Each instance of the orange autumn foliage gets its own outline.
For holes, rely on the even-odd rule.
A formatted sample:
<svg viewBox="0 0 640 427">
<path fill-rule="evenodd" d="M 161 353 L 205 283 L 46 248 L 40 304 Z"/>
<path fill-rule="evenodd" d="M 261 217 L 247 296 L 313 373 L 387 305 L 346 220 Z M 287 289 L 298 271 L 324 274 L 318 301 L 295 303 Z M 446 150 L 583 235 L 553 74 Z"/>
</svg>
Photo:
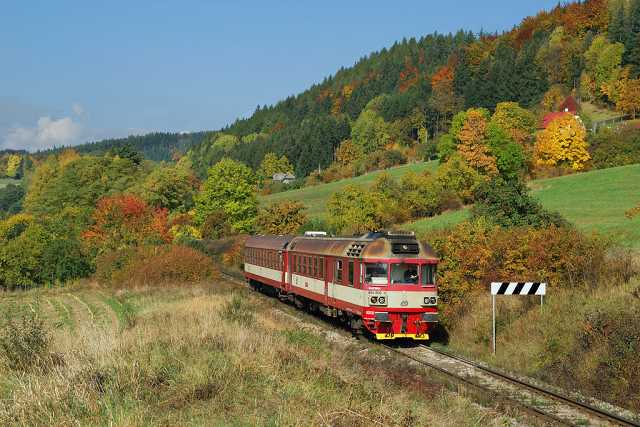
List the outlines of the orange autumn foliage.
<svg viewBox="0 0 640 427">
<path fill-rule="evenodd" d="M 459 143 L 457 150 L 470 166 L 484 174 L 492 176 L 498 174 L 496 159 L 490 154 L 490 150 L 485 143 L 485 136 L 487 128 L 487 121 L 481 110 L 470 110 L 467 114 L 467 116 L 462 128 L 458 134 Z"/>
<path fill-rule="evenodd" d="M 100 252 L 115 250 L 147 243 L 167 243 L 171 241 L 170 228 L 168 222 L 168 211 L 164 209 L 153 209 L 137 196 L 125 194 L 105 197 L 99 200 L 92 217 L 93 224 L 83 233 L 83 237 L 89 246 Z"/>
</svg>

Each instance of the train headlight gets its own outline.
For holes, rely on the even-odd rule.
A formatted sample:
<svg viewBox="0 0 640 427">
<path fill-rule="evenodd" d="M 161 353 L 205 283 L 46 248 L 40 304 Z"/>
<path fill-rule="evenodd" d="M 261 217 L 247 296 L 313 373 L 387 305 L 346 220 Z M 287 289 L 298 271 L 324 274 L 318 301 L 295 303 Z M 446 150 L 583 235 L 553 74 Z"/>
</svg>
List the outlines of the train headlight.
<svg viewBox="0 0 640 427">
<path fill-rule="evenodd" d="M 377 304 L 378 302 L 378 298 L 377 296 L 373 296 L 370 298 L 370 302 L 373 304 Z"/>
<path fill-rule="evenodd" d="M 387 304 L 386 303 L 386 298 L 384 296 L 380 296 L 378 299 L 378 303 L 381 305 Z"/>
</svg>

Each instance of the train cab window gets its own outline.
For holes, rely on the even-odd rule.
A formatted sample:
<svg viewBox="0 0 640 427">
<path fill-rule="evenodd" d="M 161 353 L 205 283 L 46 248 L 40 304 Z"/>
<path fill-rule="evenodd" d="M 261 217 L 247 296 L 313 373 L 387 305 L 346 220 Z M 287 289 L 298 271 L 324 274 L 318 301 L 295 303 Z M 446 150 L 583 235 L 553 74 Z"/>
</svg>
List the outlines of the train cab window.
<svg viewBox="0 0 640 427">
<path fill-rule="evenodd" d="M 348 285 L 352 287 L 354 286 L 354 263 L 353 261 L 349 261 L 348 266 Z"/>
<path fill-rule="evenodd" d="M 338 283 L 342 282 L 342 260 L 336 260 L 335 267 L 335 273 L 334 282 Z"/>
<path fill-rule="evenodd" d="M 406 263 L 398 264 L 391 264 L 391 284 L 418 284 L 418 266 L 414 264 L 404 264 Z"/>
<path fill-rule="evenodd" d="M 384 263 L 366 263 L 364 266 L 364 283 L 371 285 L 388 285 L 388 264 Z"/>
<path fill-rule="evenodd" d="M 421 270 L 421 285 L 435 284 L 436 266 L 435 264 L 425 264 L 427 265 L 422 265 Z"/>
</svg>

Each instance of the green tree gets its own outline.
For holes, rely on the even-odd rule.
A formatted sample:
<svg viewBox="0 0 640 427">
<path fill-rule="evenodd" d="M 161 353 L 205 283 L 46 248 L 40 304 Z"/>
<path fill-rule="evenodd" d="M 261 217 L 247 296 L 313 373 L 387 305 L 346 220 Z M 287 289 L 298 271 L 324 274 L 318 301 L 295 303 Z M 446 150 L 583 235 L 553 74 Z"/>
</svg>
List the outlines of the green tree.
<svg viewBox="0 0 640 427">
<path fill-rule="evenodd" d="M 509 180 L 514 179 L 521 175 L 525 172 L 526 157 L 522 145 L 514 142 L 503 128 L 492 121 L 487 127 L 486 138 L 487 145 L 491 153 L 496 159 L 496 165 L 501 176 Z"/>
<path fill-rule="evenodd" d="M 258 176 L 262 179 L 271 179 L 275 173 L 293 173 L 293 168 L 286 156 L 278 157 L 274 152 L 270 152 L 265 155 L 262 161 L 258 170 Z"/>
<path fill-rule="evenodd" d="M 381 230 L 390 225 L 391 219 L 386 210 L 383 199 L 376 194 L 362 189 L 358 187 L 349 185 L 332 195 L 327 205 L 330 226 L 339 232 L 347 234 L 364 233 L 370 231 L 374 231 Z"/>
<path fill-rule="evenodd" d="M 388 126 L 382 117 L 376 111 L 369 109 L 365 109 L 360 115 L 354 124 L 351 133 L 353 143 L 361 147 L 363 151 L 369 153 L 383 148 L 391 141 L 391 137 Z"/>
<path fill-rule="evenodd" d="M 246 165 L 226 157 L 209 169 L 207 178 L 200 193 L 195 197 L 195 218 L 198 223 L 202 224 L 209 215 L 217 211 L 222 211 L 227 217 L 229 223 L 235 232 L 241 233 L 252 231 L 257 211 L 256 180 L 252 171 Z"/>
<path fill-rule="evenodd" d="M 480 186 L 476 192 L 476 202 L 472 209 L 472 215 L 474 219 L 483 217 L 491 223 L 505 227 L 530 226 L 540 228 L 552 225 L 559 226 L 567 225 L 567 223 L 559 214 L 546 211 L 539 202 L 529 195 L 529 191 L 525 184 L 518 180 L 506 181 L 501 178 L 497 178 Z"/>
<path fill-rule="evenodd" d="M 523 144 L 530 139 L 536 130 L 536 119 L 533 113 L 523 108 L 517 102 L 503 102 L 497 104 L 496 109 L 491 119 L 491 123 L 500 126 L 515 143 Z"/>
<path fill-rule="evenodd" d="M 610 43 L 604 35 L 598 35 L 593 40 L 589 48 L 584 54 L 585 62 L 585 69 L 593 80 L 597 92 L 604 96 L 607 92 L 607 87 L 617 82 L 621 70 L 620 67 L 625 48 L 622 43 Z"/>
<path fill-rule="evenodd" d="M 193 207 L 193 199 L 197 188 L 197 179 L 191 174 L 189 170 L 178 166 L 174 167 L 162 166 L 155 169 L 145 178 L 140 191 L 142 198 L 149 204 L 157 208 L 166 208 L 172 211 L 177 210 L 182 212 L 186 212 Z"/>
</svg>

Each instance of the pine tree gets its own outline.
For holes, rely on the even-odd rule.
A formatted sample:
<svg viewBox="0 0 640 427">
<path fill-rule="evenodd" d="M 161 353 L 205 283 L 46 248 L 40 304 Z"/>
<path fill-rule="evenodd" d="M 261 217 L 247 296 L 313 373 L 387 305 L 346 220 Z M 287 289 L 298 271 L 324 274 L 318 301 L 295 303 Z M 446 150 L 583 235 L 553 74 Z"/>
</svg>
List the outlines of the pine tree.
<svg viewBox="0 0 640 427">
<path fill-rule="evenodd" d="M 611 20 L 609 26 L 608 33 L 610 41 L 614 42 L 625 42 L 625 25 L 624 4 L 621 2 L 619 2 L 614 9 L 611 14 Z"/>
</svg>

